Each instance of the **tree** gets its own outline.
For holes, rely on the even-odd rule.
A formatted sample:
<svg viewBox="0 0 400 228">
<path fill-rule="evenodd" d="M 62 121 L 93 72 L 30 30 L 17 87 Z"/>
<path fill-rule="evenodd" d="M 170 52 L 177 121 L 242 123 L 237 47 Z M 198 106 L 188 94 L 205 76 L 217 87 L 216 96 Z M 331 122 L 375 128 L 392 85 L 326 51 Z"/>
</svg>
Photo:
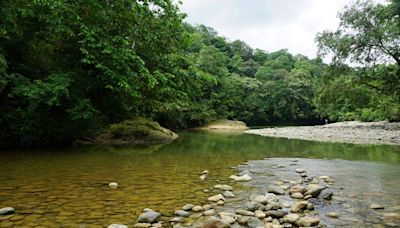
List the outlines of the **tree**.
<svg viewBox="0 0 400 228">
<path fill-rule="evenodd" d="M 322 57 L 332 52 L 334 62 L 341 63 L 347 60 L 358 63 L 369 65 L 377 63 L 381 63 L 396 62 L 400 67 L 400 13 L 398 0 L 393 0 L 388 4 L 375 4 L 370 0 L 358 1 L 353 5 L 347 7 L 339 14 L 340 24 L 339 28 L 335 32 L 327 31 L 319 33 L 316 38 L 319 48 L 319 53 Z"/>
</svg>

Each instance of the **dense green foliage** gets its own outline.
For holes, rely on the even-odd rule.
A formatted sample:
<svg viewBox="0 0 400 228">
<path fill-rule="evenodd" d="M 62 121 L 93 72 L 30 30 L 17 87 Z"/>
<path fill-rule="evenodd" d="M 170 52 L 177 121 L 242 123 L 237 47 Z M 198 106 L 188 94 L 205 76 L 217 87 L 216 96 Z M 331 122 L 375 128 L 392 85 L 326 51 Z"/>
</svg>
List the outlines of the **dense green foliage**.
<svg viewBox="0 0 400 228">
<path fill-rule="evenodd" d="M 184 16 L 171 0 L 79 1 L 44 0 L 22 1 L 2 0 L 0 6 L 0 146 L 32 146 L 70 142 L 77 138 L 89 135 L 108 125 L 138 116 L 149 117 L 168 127 L 179 128 L 198 126 L 217 118 L 239 119 L 251 124 L 266 124 L 272 122 L 287 122 L 325 118 L 336 120 L 360 119 L 370 121 L 387 119 L 400 120 L 399 75 L 399 4 L 396 0 L 387 5 L 375 5 L 370 2 L 362 2 L 348 8 L 341 14 L 341 27 L 335 32 L 325 32 L 316 36 L 322 53 L 334 53 L 334 65 L 325 65 L 320 58 L 310 59 L 301 55 L 293 55 L 286 50 L 269 53 L 258 49 L 253 49 L 240 40 L 230 41 L 220 36 L 211 28 L 202 25 L 194 26 L 183 23 Z M 352 68 L 342 64 L 345 59 L 364 64 L 364 68 Z"/>
</svg>

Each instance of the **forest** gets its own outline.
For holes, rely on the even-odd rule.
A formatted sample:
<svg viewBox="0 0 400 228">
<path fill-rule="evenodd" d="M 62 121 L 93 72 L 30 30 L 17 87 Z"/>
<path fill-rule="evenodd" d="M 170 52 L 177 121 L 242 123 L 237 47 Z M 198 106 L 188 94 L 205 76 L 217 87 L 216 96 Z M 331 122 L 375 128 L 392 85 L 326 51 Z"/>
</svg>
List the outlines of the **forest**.
<svg viewBox="0 0 400 228">
<path fill-rule="evenodd" d="M 400 121 L 400 0 L 392 0 L 384 4 L 376 4 L 371 1 L 360 1 L 345 8 L 339 15 L 340 25 L 336 31 L 322 31 L 315 36 L 319 49 L 319 57 L 313 59 L 284 50 L 272 52 L 253 48 L 241 40 L 229 40 L 207 25 L 192 25 L 185 22 L 185 14 L 180 11 L 179 5 L 170 0 L 109 0 L 105 1 L 89 0 L 64 1 L 60 0 L 1 0 L 0 8 L 0 146 L 32 147 L 45 145 L 70 143 L 79 138 L 93 134 L 108 125 L 138 116 L 150 118 L 171 129 L 181 129 L 199 126 L 216 119 L 242 120 L 249 125 L 263 125 L 285 123 L 352 120 L 371 121 Z M 329 64 L 323 61 L 325 57 L 333 59 Z"/>
</svg>

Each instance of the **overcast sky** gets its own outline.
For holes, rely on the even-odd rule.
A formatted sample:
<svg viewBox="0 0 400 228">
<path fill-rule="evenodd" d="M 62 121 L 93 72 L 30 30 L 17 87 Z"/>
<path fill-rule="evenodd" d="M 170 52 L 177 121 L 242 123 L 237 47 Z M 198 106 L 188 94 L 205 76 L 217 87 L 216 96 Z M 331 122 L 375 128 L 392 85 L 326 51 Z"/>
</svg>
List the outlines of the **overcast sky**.
<svg viewBox="0 0 400 228">
<path fill-rule="evenodd" d="M 214 28 L 220 35 L 225 37 L 232 41 L 238 39 L 242 40 L 249 44 L 252 48 L 259 48 L 271 52 L 286 48 L 293 54 L 303 54 L 312 58 L 316 57 L 317 46 L 314 40 L 317 33 L 327 29 L 334 30 L 338 25 L 337 13 L 346 5 L 353 2 L 353 0 L 183 0 L 182 11 L 188 14 L 187 21 L 191 24 L 202 24 Z"/>
</svg>

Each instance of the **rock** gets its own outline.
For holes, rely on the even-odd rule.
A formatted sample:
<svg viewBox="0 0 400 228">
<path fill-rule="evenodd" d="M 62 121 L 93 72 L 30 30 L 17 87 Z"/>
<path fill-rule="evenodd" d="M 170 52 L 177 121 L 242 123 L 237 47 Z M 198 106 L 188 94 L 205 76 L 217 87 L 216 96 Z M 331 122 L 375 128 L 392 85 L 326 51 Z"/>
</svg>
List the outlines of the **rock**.
<svg viewBox="0 0 400 228">
<path fill-rule="evenodd" d="M 269 186 L 267 190 L 269 193 L 273 193 L 282 195 L 285 194 L 285 191 L 281 188 L 277 186 Z"/>
<path fill-rule="evenodd" d="M 297 192 L 295 194 L 294 192 L 291 196 L 292 198 L 299 199 L 303 199 L 304 197 L 301 193 Z"/>
<path fill-rule="evenodd" d="M 248 216 L 253 216 L 255 215 L 254 212 L 249 211 L 245 210 L 238 209 L 240 210 L 236 210 L 235 213 L 239 215 Z"/>
<path fill-rule="evenodd" d="M 208 204 L 205 204 L 203 207 L 203 209 L 204 211 L 212 209 L 212 206 Z"/>
<path fill-rule="evenodd" d="M 159 222 L 157 223 L 152 224 L 151 228 L 162 228 L 163 227 L 162 223 Z"/>
<path fill-rule="evenodd" d="M 236 222 L 236 220 L 233 215 L 224 214 L 220 214 L 221 221 L 228 224 L 232 224 Z"/>
<path fill-rule="evenodd" d="M 205 130 L 238 130 L 243 131 L 241 130 L 246 130 L 248 129 L 247 124 L 241 121 L 228 120 L 224 119 L 220 119 L 212 122 L 198 129 Z"/>
<path fill-rule="evenodd" d="M 112 183 L 109 183 L 109 187 L 113 189 L 117 189 L 118 187 L 118 183 L 114 182 L 110 182 Z"/>
<path fill-rule="evenodd" d="M 232 198 L 236 196 L 230 191 L 226 191 L 222 193 L 224 197 L 228 198 Z"/>
<path fill-rule="evenodd" d="M 250 228 L 264 228 L 264 223 L 260 220 L 257 218 L 252 217 L 250 218 L 249 218 L 247 222 L 247 226 Z"/>
<path fill-rule="evenodd" d="M 149 211 L 141 214 L 138 219 L 139 223 L 154 223 L 158 221 L 160 219 L 161 215 L 160 213 L 153 211 Z"/>
<path fill-rule="evenodd" d="M 169 222 L 179 223 L 183 221 L 183 218 L 181 217 L 175 217 L 171 219 L 170 218 Z"/>
<path fill-rule="evenodd" d="M 217 205 L 221 205 L 219 206 L 224 205 L 224 201 L 222 200 L 221 200 L 217 202 Z"/>
<path fill-rule="evenodd" d="M 112 224 L 107 227 L 109 228 L 128 228 L 128 226 L 127 225 L 117 224 Z"/>
<path fill-rule="evenodd" d="M 184 210 L 178 210 L 176 211 L 175 212 L 176 217 L 177 216 L 183 217 L 187 217 L 191 214 L 190 213 Z"/>
<path fill-rule="evenodd" d="M 269 210 L 277 210 L 282 208 L 282 205 L 278 202 L 270 202 L 272 203 L 268 203 L 265 207 L 264 210 L 268 211 Z"/>
<path fill-rule="evenodd" d="M 290 186 L 289 192 L 290 194 L 299 193 L 303 193 L 305 189 L 304 186 L 300 185 L 295 185 L 291 187 Z"/>
<path fill-rule="evenodd" d="M 303 170 L 305 169 L 300 168 L 296 169 L 296 172 L 299 173 L 304 173 L 307 171 Z"/>
<path fill-rule="evenodd" d="M 133 226 L 136 228 L 147 228 L 151 227 L 151 224 L 149 223 L 138 223 Z"/>
<path fill-rule="evenodd" d="M 85 144 L 108 145 L 123 145 L 127 146 L 146 145 L 164 144 L 170 142 L 178 137 L 175 133 L 165 128 L 161 127 L 158 123 L 142 117 L 138 117 L 133 119 L 124 121 L 120 123 L 110 125 L 109 127 L 105 129 L 100 133 L 92 139 L 85 141 L 80 141 L 77 143 Z"/>
<path fill-rule="evenodd" d="M 377 209 L 382 209 L 386 208 L 382 205 L 376 204 L 371 204 L 370 207 L 372 209 L 379 210 Z"/>
<path fill-rule="evenodd" d="M 9 215 L 14 213 L 15 211 L 13 207 L 3 207 L 5 208 L 1 208 L 0 211 L 0 215 Z"/>
<path fill-rule="evenodd" d="M 284 217 L 287 213 L 281 210 L 270 210 L 265 212 L 266 216 L 270 216 L 274 218 L 280 218 Z"/>
<path fill-rule="evenodd" d="M 210 172 L 208 170 L 204 170 L 203 169 L 202 174 L 206 174 L 206 175 Z"/>
<path fill-rule="evenodd" d="M 229 178 L 229 179 L 234 180 L 235 180 L 239 177 L 235 175 L 231 175 Z"/>
<path fill-rule="evenodd" d="M 232 191 L 233 189 L 234 188 L 229 185 L 215 185 L 214 188 L 219 189 L 225 191 Z"/>
<path fill-rule="evenodd" d="M 189 211 L 195 206 L 191 204 L 187 204 L 183 206 L 182 209 L 186 211 Z"/>
<path fill-rule="evenodd" d="M 312 198 L 312 196 L 310 195 L 306 195 L 305 197 L 304 195 L 304 199 L 307 199 L 305 200 Z"/>
<path fill-rule="evenodd" d="M 305 191 L 304 195 L 311 195 L 313 197 L 318 197 L 318 196 L 321 192 L 323 190 L 328 187 L 324 186 L 322 186 L 315 184 L 311 184 L 306 187 L 306 193 Z"/>
<path fill-rule="evenodd" d="M 289 214 L 288 214 L 283 217 L 283 221 L 286 223 L 294 223 L 301 218 L 300 217 L 298 214 L 291 213 Z"/>
<path fill-rule="evenodd" d="M 280 186 L 284 185 L 284 182 L 280 181 L 275 181 L 275 185 Z"/>
<path fill-rule="evenodd" d="M 263 205 L 259 203 L 254 201 L 249 201 L 251 202 L 246 203 L 246 207 L 248 211 L 252 211 L 253 212 L 257 210 L 258 209 L 263 206 Z"/>
<path fill-rule="evenodd" d="M 329 212 L 325 215 L 328 217 L 333 218 L 337 218 L 340 216 L 335 212 Z"/>
<path fill-rule="evenodd" d="M 209 216 L 217 214 L 216 213 L 214 209 L 210 209 L 205 211 L 202 213 L 206 216 Z"/>
<path fill-rule="evenodd" d="M 225 199 L 222 194 L 217 194 L 219 195 L 215 195 L 208 198 L 209 201 L 213 202 L 217 202 L 221 200 L 225 201 Z"/>
<path fill-rule="evenodd" d="M 272 220 L 274 219 L 270 216 L 268 217 L 267 217 L 263 220 L 265 223 L 270 222 L 274 221 Z"/>
<path fill-rule="evenodd" d="M 309 202 L 310 203 L 307 203 L 306 209 L 309 210 L 314 210 L 314 204 Z"/>
<path fill-rule="evenodd" d="M 144 212 L 155 211 L 149 208 L 144 208 L 142 211 Z"/>
<path fill-rule="evenodd" d="M 248 181 L 252 180 L 252 177 L 247 174 L 243 174 L 245 175 L 240 176 L 235 179 L 234 180 L 238 182 L 241 182 Z"/>
<path fill-rule="evenodd" d="M 320 221 L 319 220 L 318 218 L 314 217 L 312 217 L 306 216 L 301 218 L 296 222 L 296 226 L 297 225 L 301 227 L 309 227 L 318 225 Z"/>
<path fill-rule="evenodd" d="M 255 217 L 259 218 L 257 219 L 262 219 L 266 217 L 266 215 L 263 211 L 259 210 L 256 210 L 255 213 Z"/>
<path fill-rule="evenodd" d="M 292 212 L 296 213 L 301 211 L 305 208 L 307 207 L 308 201 L 299 201 L 301 202 L 296 202 L 294 206 L 291 209 Z"/>
<path fill-rule="evenodd" d="M 306 173 L 300 173 L 300 176 L 304 178 L 308 176 Z"/>
<path fill-rule="evenodd" d="M 203 189 L 204 194 L 205 193 L 207 193 L 211 190 L 205 189 Z"/>
<path fill-rule="evenodd" d="M 278 202 L 279 198 L 273 193 L 266 193 L 265 197 L 266 197 L 268 203 L 277 202 Z"/>
<path fill-rule="evenodd" d="M 198 179 L 202 180 L 206 180 L 208 176 L 207 174 L 204 174 L 198 177 L 200 178 Z"/>
<path fill-rule="evenodd" d="M 237 220 L 237 222 L 241 225 L 246 225 L 248 221 L 250 218 L 249 216 L 240 216 Z"/>
<path fill-rule="evenodd" d="M 259 203 L 263 204 L 267 204 L 268 202 L 268 198 L 266 196 L 262 195 L 259 195 L 255 196 L 252 200 Z"/>
<path fill-rule="evenodd" d="M 325 181 L 323 182 L 330 183 L 334 183 L 335 182 L 331 177 L 327 176 L 320 176 L 321 179 Z"/>
<path fill-rule="evenodd" d="M 323 189 L 325 190 L 322 190 L 319 196 L 321 198 L 325 200 L 331 200 L 334 193 L 332 190 L 328 189 Z"/>
<path fill-rule="evenodd" d="M 203 207 L 201 206 L 194 206 L 192 209 L 193 212 L 198 212 L 203 211 Z"/>
</svg>

